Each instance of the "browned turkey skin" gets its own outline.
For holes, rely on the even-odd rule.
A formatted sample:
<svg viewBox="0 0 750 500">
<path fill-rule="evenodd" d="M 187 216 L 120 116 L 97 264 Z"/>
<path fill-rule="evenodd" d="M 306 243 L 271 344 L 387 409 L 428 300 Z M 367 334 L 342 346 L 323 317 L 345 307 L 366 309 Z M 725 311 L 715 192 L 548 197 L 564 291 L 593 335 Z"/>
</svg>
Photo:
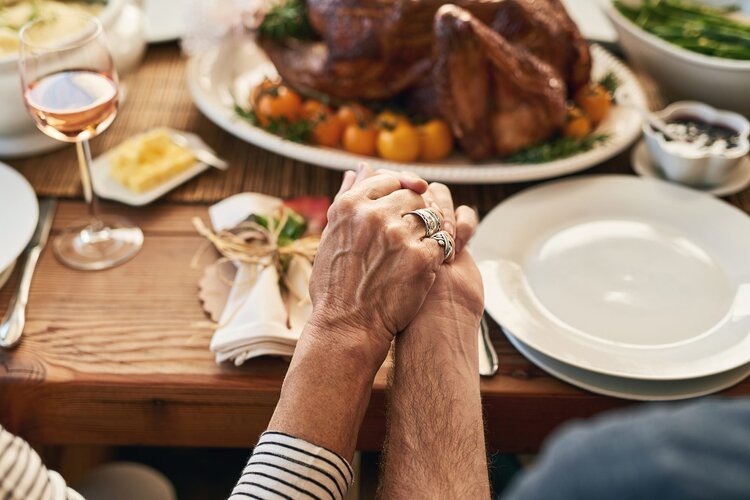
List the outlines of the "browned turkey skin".
<svg viewBox="0 0 750 500">
<path fill-rule="evenodd" d="M 259 41 L 284 80 L 301 91 L 314 91 L 344 101 L 359 100 L 384 101 L 408 92 L 416 108 L 428 114 L 440 114 L 447 120 L 467 154 L 477 161 L 494 155 L 504 156 L 549 138 L 563 125 L 565 117 L 565 96 L 588 82 L 591 66 L 588 46 L 559 0 L 461 0 L 448 4 L 440 0 L 307 0 L 310 22 L 322 40 L 301 42 L 293 40 L 285 43 Z"/>
</svg>

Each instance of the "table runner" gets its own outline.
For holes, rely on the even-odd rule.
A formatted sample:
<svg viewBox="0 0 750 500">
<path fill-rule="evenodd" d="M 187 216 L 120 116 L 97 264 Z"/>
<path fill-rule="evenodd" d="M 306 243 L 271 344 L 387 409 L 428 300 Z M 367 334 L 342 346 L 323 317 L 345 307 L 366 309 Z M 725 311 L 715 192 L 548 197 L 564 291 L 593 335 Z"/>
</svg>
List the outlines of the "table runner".
<svg viewBox="0 0 750 500">
<path fill-rule="evenodd" d="M 336 192 L 341 178 L 341 173 L 286 158 L 245 143 L 219 128 L 202 115 L 192 102 L 185 78 L 187 58 L 181 55 L 177 43 L 150 46 L 142 66 L 125 80 L 126 100 L 112 128 L 91 142 L 94 155 L 113 147 L 129 137 L 153 127 L 164 126 L 196 132 L 230 162 L 232 168 L 228 172 L 210 171 L 189 182 L 165 196 L 165 201 L 212 203 L 239 192 L 255 191 L 281 197 L 305 195 L 331 195 Z M 32 184 L 40 196 L 81 198 L 81 190 L 74 149 L 67 147 L 60 150 L 31 158 L 6 161 L 20 171 Z M 456 201 L 477 208 L 482 215 L 509 195 L 529 184 L 507 185 L 464 185 L 452 187 Z M 587 172 L 608 173 L 630 173 L 630 151 L 626 152 Z M 652 107 L 659 107 L 659 95 L 652 81 L 640 75 L 641 80 Z M 750 195 L 739 195 L 732 200 L 744 209 L 750 210 Z"/>
</svg>

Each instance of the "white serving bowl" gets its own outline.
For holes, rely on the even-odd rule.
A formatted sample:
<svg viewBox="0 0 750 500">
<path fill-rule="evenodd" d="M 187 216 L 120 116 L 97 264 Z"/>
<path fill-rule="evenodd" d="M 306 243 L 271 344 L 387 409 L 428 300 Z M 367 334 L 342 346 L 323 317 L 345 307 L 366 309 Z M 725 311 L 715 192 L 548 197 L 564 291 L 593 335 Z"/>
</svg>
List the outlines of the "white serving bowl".
<svg viewBox="0 0 750 500">
<path fill-rule="evenodd" d="M 735 111 L 750 117 L 750 60 L 736 60 L 714 57 L 683 49 L 643 30 L 625 17 L 615 7 L 612 0 L 601 0 L 604 11 L 613 24 L 618 34 L 620 43 L 629 61 L 641 68 L 655 80 L 666 97 L 671 100 L 686 99 L 702 101 L 720 108 Z M 743 8 L 743 13 L 750 15 L 750 1 L 738 2 L 734 0 L 702 0 L 702 4 L 715 5 L 737 4 Z M 643 0 L 624 0 L 628 5 L 639 5 Z"/>
<path fill-rule="evenodd" d="M 739 137 L 738 147 L 719 153 L 675 147 L 675 142 L 667 141 L 661 133 L 656 131 L 648 124 L 643 125 L 645 140 L 651 157 L 660 167 L 667 178 L 673 181 L 696 187 L 715 187 L 726 181 L 740 165 L 742 160 L 750 150 L 750 122 L 740 114 L 716 109 L 703 103 L 687 101 L 681 101 L 673 104 L 655 114 L 666 122 L 678 117 L 692 117 L 710 124 L 719 125 L 738 131 Z"/>
<path fill-rule="evenodd" d="M 18 54 L 0 56 L 0 102 L 2 106 L 0 117 L 0 157 L 22 157 L 60 147 L 65 144 L 49 138 L 37 129 L 24 106 L 18 66 Z M 121 77 L 136 68 L 142 57 L 146 46 L 143 14 L 141 8 L 132 0 L 109 0 L 99 16 L 107 35 L 112 56 Z"/>
</svg>

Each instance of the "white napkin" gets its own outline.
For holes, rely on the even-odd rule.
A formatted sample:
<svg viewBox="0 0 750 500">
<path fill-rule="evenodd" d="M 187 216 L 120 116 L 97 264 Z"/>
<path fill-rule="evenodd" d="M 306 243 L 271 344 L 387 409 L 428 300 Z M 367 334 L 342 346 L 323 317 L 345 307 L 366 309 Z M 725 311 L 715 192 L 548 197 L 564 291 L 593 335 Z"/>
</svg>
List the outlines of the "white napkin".
<svg viewBox="0 0 750 500">
<path fill-rule="evenodd" d="M 282 291 L 279 285 L 279 274 L 274 266 L 265 267 L 235 262 L 238 268 L 227 302 L 211 341 L 210 348 L 219 363 L 229 360 L 240 366 L 247 359 L 265 355 L 291 356 L 304 326 L 311 312 L 308 285 L 312 266 L 306 259 L 295 256 L 290 262 L 285 281 L 288 291 Z M 228 198 L 209 208 L 209 216 L 215 230 L 232 228 L 252 214 L 271 214 L 281 205 L 281 199 L 254 193 L 243 193 Z"/>
</svg>

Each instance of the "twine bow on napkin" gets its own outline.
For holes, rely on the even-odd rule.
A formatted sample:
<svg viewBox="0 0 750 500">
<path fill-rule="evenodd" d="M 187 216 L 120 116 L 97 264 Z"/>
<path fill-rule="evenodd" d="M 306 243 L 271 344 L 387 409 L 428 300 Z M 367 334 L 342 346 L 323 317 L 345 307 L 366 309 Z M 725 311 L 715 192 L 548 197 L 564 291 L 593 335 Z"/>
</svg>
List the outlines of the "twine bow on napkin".
<svg viewBox="0 0 750 500">
<path fill-rule="evenodd" d="M 193 220 L 195 227 L 222 256 L 218 261 L 231 262 L 237 267 L 236 275 L 227 281 L 231 289 L 210 344 L 218 363 L 231 359 L 238 365 L 253 357 L 270 354 L 274 355 L 291 356 L 300 334 L 311 312 L 308 284 L 313 262 L 321 236 L 315 234 L 300 234 L 305 229 L 305 221 L 295 212 L 285 206 L 280 199 L 252 193 L 245 193 L 228 198 L 209 209 L 213 230 L 197 218 Z"/>
</svg>

